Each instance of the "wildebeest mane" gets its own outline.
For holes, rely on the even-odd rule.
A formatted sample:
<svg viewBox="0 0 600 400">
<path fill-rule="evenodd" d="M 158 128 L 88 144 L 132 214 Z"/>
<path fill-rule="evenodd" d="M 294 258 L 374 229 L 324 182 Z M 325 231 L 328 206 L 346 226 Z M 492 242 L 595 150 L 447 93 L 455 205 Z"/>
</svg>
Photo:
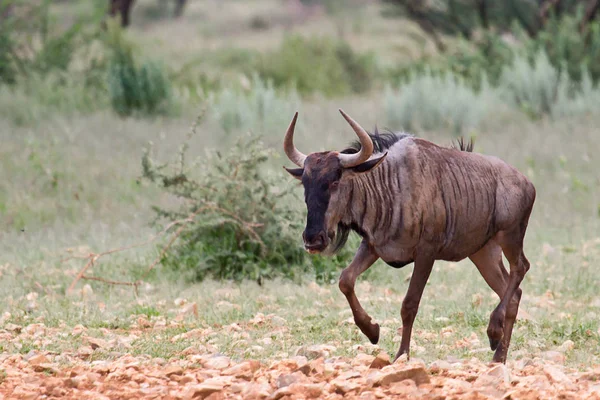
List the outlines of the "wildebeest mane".
<svg viewBox="0 0 600 400">
<path fill-rule="evenodd" d="M 474 142 L 473 138 L 471 138 L 467 141 L 461 136 L 456 140 L 456 144 L 453 144 L 452 147 L 461 151 L 470 152 L 472 152 L 474 147 Z"/>
<path fill-rule="evenodd" d="M 387 130 L 383 133 L 379 133 L 377 127 L 374 133 L 368 133 L 373 143 L 374 147 L 374 153 L 381 153 L 388 149 L 401 140 L 412 135 L 405 133 L 395 133 L 391 131 Z M 352 154 L 356 153 L 361 150 L 361 145 L 359 140 L 358 140 L 351 143 L 348 148 L 344 149 L 341 153 L 348 154 Z"/>
<path fill-rule="evenodd" d="M 395 133 L 389 130 L 387 130 L 380 134 L 376 127 L 374 133 L 368 132 L 374 146 L 374 153 L 380 153 L 384 152 L 399 141 L 407 137 L 411 137 L 412 135 L 405 133 Z M 365 234 L 361 227 L 355 224 L 349 225 L 340 223 L 337 227 L 337 230 L 334 241 L 331 243 L 329 252 L 333 254 L 337 253 L 346 244 L 350 231 L 354 231 L 364 238 Z M 340 152 L 342 153 L 347 154 L 354 154 L 361 150 L 361 144 L 359 140 L 356 141 L 351 143 L 349 147 Z"/>
</svg>

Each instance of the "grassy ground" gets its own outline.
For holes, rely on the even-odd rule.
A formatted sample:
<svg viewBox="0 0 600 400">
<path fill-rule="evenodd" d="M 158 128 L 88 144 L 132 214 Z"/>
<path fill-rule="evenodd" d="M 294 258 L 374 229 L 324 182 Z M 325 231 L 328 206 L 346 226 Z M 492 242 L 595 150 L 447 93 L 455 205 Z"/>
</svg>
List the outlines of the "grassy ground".
<svg viewBox="0 0 600 400">
<path fill-rule="evenodd" d="M 109 112 L 83 116 L 52 116 L 21 127 L 8 119 L 0 121 L 0 297 L 4 299 L 2 326 L 41 323 L 62 331 L 50 341 L 23 335 L 0 346 L 3 352 L 28 354 L 31 350 L 72 351 L 83 345 L 75 326 L 84 325 L 90 336 L 127 338 L 107 350 L 96 350 L 89 360 L 112 359 L 124 353 L 169 359 L 182 357 L 182 351 L 190 346 L 205 346 L 235 358 L 277 359 L 291 356 L 301 345 L 324 344 L 335 346 L 334 355 L 351 355 L 372 348 L 351 321 L 350 311 L 335 282 L 320 287 L 313 283 L 267 282 L 261 287 L 252 281 L 238 284 L 211 282 L 190 285 L 179 281 L 167 272 L 158 270 L 136 295 L 131 288 L 81 281 L 71 296 L 64 292 L 83 263 L 79 260 L 60 261 L 72 253 L 83 255 L 124 246 L 147 239 L 155 230 L 149 225 L 152 215 L 151 206 L 174 201 L 139 181 L 142 147 L 149 141 L 155 142 L 159 157 L 172 157 L 199 110 L 186 108 L 179 118 L 119 119 Z M 522 315 L 515 329 L 511 358 L 530 358 L 560 348 L 571 365 L 582 368 L 600 362 L 598 351 L 600 300 L 596 287 L 600 272 L 600 199 L 598 117 L 532 121 L 517 113 L 493 115 L 476 134 L 476 151 L 501 157 L 530 176 L 539 193 L 526 239 L 526 253 L 533 266 L 523 283 Z M 141 2 L 133 14 L 132 34 L 165 56 L 182 63 L 204 51 L 234 44 L 268 49 L 277 45 L 286 31 L 297 29 L 305 33 L 342 32 L 356 47 L 386 53 L 391 63 L 421 48 L 429 52 L 430 43 L 409 33 L 414 27 L 382 22 L 370 5 L 351 24 L 322 16 L 304 25 L 289 20 L 286 13 L 265 0 L 249 8 L 238 2 L 226 13 L 228 20 L 213 21 L 206 16 L 220 6 L 218 1 L 191 2 L 182 23 L 153 17 L 153 2 Z M 448 357 L 490 359 L 485 331 L 489 314 L 498 301 L 468 260 L 460 263 L 437 263 L 425 293 L 415 329 L 412 354 L 427 361 Z M 386 124 L 380 92 L 359 97 L 331 100 L 315 99 L 302 103 L 297 145 L 306 152 L 338 148 L 354 138 L 336 109 L 341 107 L 367 127 Z M 378 262 L 370 275 L 357 286 L 357 294 L 370 314 L 383 324 L 381 348 L 393 355 L 399 346 L 400 308 L 412 267 L 396 271 Z M 95 275 L 118 279 L 136 279 L 158 253 L 153 245 L 107 257 L 90 271 Z M 207 148 L 226 148 L 232 139 L 221 135 L 214 122 L 205 121 L 192 145 L 191 154 L 202 155 Z M 274 28 L 254 32 L 247 26 L 253 13 L 266 15 Z M 423 132 L 421 136 L 449 146 L 452 137 L 446 132 Z M 273 171 L 281 171 L 282 185 L 290 182 L 280 166 L 289 164 L 281 152 L 272 163 Z M 266 145 L 280 150 L 284 124 L 280 134 L 269 133 L 264 139 Z M 220 31 L 223 25 L 240 27 L 239 31 Z M 197 332 L 197 336 L 179 336 L 187 331 Z"/>
<path fill-rule="evenodd" d="M 82 324 L 100 336 L 100 328 L 127 329 L 137 322 L 137 314 L 178 324 L 157 334 L 151 329 L 133 341 L 130 351 L 164 358 L 177 357 L 182 349 L 199 342 L 194 338 L 170 341 L 187 329 L 210 328 L 216 333 L 202 341 L 233 357 L 276 358 L 292 355 L 297 346 L 322 342 L 336 347 L 336 354 L 349 355 L 368 342 L 350 321 L 350 310 L 335 284 L 319 287 L 308 282 L 300 286 L 286 282 L 267 282 L 262 288 L 250 281 L 239 285 L 213 282 L 191 285 L 174 283 L 168 273 L 159 271 L 137 297 L 130 288 L 108 286 L 94 282 L 80 282 L 74 295 L 65 297 L 65 289 L 83 263 L 79 260 L 61 263 L 71 247 L 76 255 L 102 251 L 141 241 L 150 235 L 150 205 L 171 201 L 150 188 L 138 185 L 140 149 L 148 139 L 165 142 L 164 152 L 175 149 L 187 129 L 185 120 L 116 120 L 108 115 L 52 121 L 42 128 L 23 129 L 7 126 L 4 137 L 3 171 L 11 178 L 3 180 L 2 280 L 0 292 L 6 300 L 4 311 L 12 315 L 5 322 L 27 325 L 37 320 L 51 326 Z M 594 138 L 594 119 L 586 121 L 507 122 L 478 135 L 476 150 L 502 157 L 529 175 L 537 186 L 538 197 L 526 240 L 526 252 L 533 265 L 524 282 L 523 318 L 516 327 L 512 357 L 532 357 L 570 340 L 576 345 L 567 355 L 569 362 L 579 366 L 598 362 L 597 346 L 599 338 L 598 316 L 600 301 L 594 284 L 600 277 L 594 266 L 600 257 L 598 176 L 595 172 L 593 154 L 600 150 Z M 415 356 L 430 361 L 444 356 L 490 358 L 485 332 L 489 314 L 498 301 L 468 260 L 457 264 L 439 262 L 429 282 L 417 322 L 413 345 Z M 378 263 L 356 291 L 368 311 L 384 325 L 381 347 L 392 354 L 398 345 L 399 311 L 412 267 L 397 271 Z M 305 104 L 298 145 L 307 151 L 343 145 L 351 136 L 330 102 L 316 105 Z M 116 279 L 135 279 L 156 255 L 153 246 L 107 257 L 93 269 L 93 274 Z M 57 350 L 79 345 L 72 336 L 44 345 L 19 342 L 7 345 L 6 351 L 28 351 L 32 346 Z M 359 109 L 357 100 L 344 100 L 345 107 L 368 127 L 375 122 L 377 103 L 376 97 L 364 103 L 373 105 L 373 113 Z M 252 324 L 258 313 L 285 319 L 283 331 L 274 333 L 272 323 Z M 218 334 L 234 322 L 245 328 L 242 334 Z M 421 135 L 447 145 L 451 139 L 439 132 Z M 185 306 L 176 306 L 176 298 L 197 305 L 197 316 Z M 196 152 L 211 140 L 206 133 L 198 138 Z M 311 146 L 324 132 L 332 132 L 323 145 Z M 264 141 L 275 146 L 281 138 L 270 136 Z M 276 166 L 288 163 L 282 158 L 273 161 Z M 282 183 L 288 179 L 281 173 Z"/>
</svg>

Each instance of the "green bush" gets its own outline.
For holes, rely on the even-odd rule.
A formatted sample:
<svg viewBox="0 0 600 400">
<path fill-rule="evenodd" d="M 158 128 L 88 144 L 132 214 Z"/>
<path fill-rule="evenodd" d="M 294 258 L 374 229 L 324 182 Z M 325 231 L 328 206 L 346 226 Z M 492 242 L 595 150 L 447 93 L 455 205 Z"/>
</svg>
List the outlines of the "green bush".
<svg viewBox="0 0 600 400">
<path fill-rule="evenodd" d="M 119 27 L 112 25 L 108 42 L 111 53 L 108 71 L 108 92 L 113 110 L 120 115 L 125 116 L 138 112 L 145 114 L 164 113 L 171 111 L 172 102 L 171 91 L 171 83 L 161 64 L 150 61 L 140 64 L 135 60 L 133 47 L 124 37 Z"/>
<path fill-rule="evenodd" d="M 554 118 L 568 117 L 573 116 L 589 115 L 597 113 L 600 102 L 600 87 L 594 84 L 590 74 L 584 66 L 580 74 L 581 78 L 581 83 L 571 83 L 564 76 L 561 80 L 561 83 L 557 90 L 556 100 L 552 108 L 551 113 Z"/>
<path fill-rule="evenodd" d="M 364 92 L 372 87 L 377 71 L 373 56 L 369 54 L 358 55 L 346 42 L 338 41 L 324 37 L 306 39 L 300 36 L 287 36 L 279 49 L 264 56 L 258 66 L 259 73 L 263 79 L 270 80 L 277 86 L 287 86 L 294 85 L 301 94 L 311 94 L 317 92 L 330 96 Z"/>
<path fill-rule="evenodd" d="M 443 75 L 450 73 L 463 79 L 466 84 L 478 90 L 482 82 L 487 81 L 494 86 L 498 84 L 503 68 L 513 60 L 515 50 L 501 39 L 497 33 L 484 32 L 482 38 L 471 41 L 461 40 L 457 41 L 456 46 L 446 52 L 435 57 L 423 58 L 406 64 L 393 67 L 386 71 L 387 79 L 395 83 L 403 82 L 415 75 L 427 72 L 436 75 Z"/>
<path fill-rule="evenodd" d="M 500 87 L 503 94 L 510 104 L 520 109 L 533 117 L 538 117 L 544 114 L 550 114 L 556 99 L 557 92 L 559 85 L 564 85 L 568 83 L 563 81 L 569 77 L 561 73 L 550 62 L 545 52 L 540 50 L 532 63 L 527 57 L 516 57 L 511 65 L 504 68 L 500 81 Z"/>
<path fill-rule="evenodd" d="M 388 124 L 396 129 L 403 129 L 411 131 L 444 129 L 448 129 L 454 134 L 459 135 L 470 129 L 475 128 L 479 123 L 497 104 L 496 95 L 484 79 L 480 90 L 476 91 L 469 86 L 460 78 L 450 73 L 443 75 L 436 75 L 427 70 L 422 74 L 413 74 L 396 91 L 387 86 L 384 93 L 385 110 Z"/>
<path fill-rule="evenodd" d="M 66 28 L 58 26 L 50 17 L 49 6 L 51 1 L 45 0 L 38 4 L 32 5 L 25 2 L 9 0 L 0 1 L 0 83 L 15 83 L 19 75 L 25 77 L 32 74 L 43 75 L 50 73 L 68 71 L 76 53 L 89 46 L 92 41 L 99 35 L 99 16 L 95 14 L 88 17 L 80 18 Z M 7 13 L 9 6 L 13 12 Z"/>
<path fill-rule="evenodd" d="M 228 88 L 216 93 L 212 93 L 209 97 L 210 111 L 212 116 L 227 135 L 236 132 L 248 130 L 262 134 L 269 134 L 280 133 L 281 127 L 289 123 L 289 117 L 300 108 L 300 99 L 296 91 L 291 89 L 286 92 L 276 91 L 271 82 L 264 82 L 258 76 L 254 75 L 250 88 L 246 93 L 240 93 L 240 89 Z"/>
<path fill-rule="evenodd" d="M 142 161 L 144 177 L 181 200 L 181 207 L 174 210 L 155 207 L 158 217 L 170 221 L 182 220 L 197 212 L 192 223 L 185 226 L 178 240 L 169 250 L 162 261 L 163 265 L 192 280 L 200 280 L 207 278 L 240 280 L 245 279 L 261 280 L 275 277 L 298 278 L 311 271 L 320 279 L 330 279 L 339 269 L 343 256 L 333 259 L 316 258 L 313 267 L 301 245 L 301 235 L 304 219 L 299 207 L 302 203 L 294 186 L 284 184 L 284 172 L 272 173 L 264 166 L 274 152 L 266 149 L 257 137 L 244 134 L 226 154 L 216 151 L 208 152 L 190 165 L 187 164 L 187 145 L 182 146 L 177 162 L 169 165 L 158 165 L 153 162 L 147 150 Z"/>
<path fill-rule="evenodd" d="M 533 55 L 543 50 L 548 56 L 550 62 L 555 68 L 560 70 L 564 67 L 571 78 L 580 81 L 582 77 L 582 67 L 586 68 L 594 82 L 600 81 L 600 21 L 590 21 L 581 32 L 580 28 L 581 16 L 564 16 L 563 18 L 551 18 L 535 39 L 525 42 L 527 53 Z"/>
</svg>

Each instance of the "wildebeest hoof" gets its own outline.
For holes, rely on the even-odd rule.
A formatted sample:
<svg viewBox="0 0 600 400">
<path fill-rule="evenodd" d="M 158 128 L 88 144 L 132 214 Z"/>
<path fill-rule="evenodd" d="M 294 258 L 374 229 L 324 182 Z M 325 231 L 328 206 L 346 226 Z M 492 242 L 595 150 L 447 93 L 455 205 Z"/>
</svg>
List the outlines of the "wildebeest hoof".
<svg viewBox="0 0 600 400">
<path fill-rule="evenodd" d="M 493 339 L 491 338 L 489 339 L 490 343 L 490 346 L 492 351 L 495 351 L 498 347 L 499 346 L 501 341 L 497 339 Z"/>
<path fill-rule="evenodd" d="M 363 330 L 361 329 L 363 332 L 368 338 L 372 344 L 377 344 L 379 340 L 380 332 L 380 328 L 379 324 L 370 324 Z"/>
</svg>

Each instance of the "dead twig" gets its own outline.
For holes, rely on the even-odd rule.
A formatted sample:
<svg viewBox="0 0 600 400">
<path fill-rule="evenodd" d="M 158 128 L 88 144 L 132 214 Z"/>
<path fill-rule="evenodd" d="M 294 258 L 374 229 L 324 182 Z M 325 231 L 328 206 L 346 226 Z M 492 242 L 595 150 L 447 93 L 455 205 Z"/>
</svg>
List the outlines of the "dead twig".
<svg viewBox="0 0 600 400">
<path fill-rule="evenodd" d="M 174 221 L 170 223 L 158 233 L 149 239 L 139 243 L 124 247 L 113 249 L 100 253 L 90 253 L 86 256 L 72 256 L 62 260 L 64 262 L 74 259 L 84 259 L 88 260 L 81 270 L 77 274 L 66 291 L 69 295 L 80 280 L 92 280 L 114 285 L 130 286 L 133 287 L 137 295 L 137 288 L 141 284 L 143 279 L 153 270 L 180 235 L 188 224 L 194 221 L 195 217 L 200 213 L 207 210 L 217 211 L 231 218 L 231 221 L 238 224 L 241 228 L 245 230 L 254 238 L 261 248 L 261 255 L 266 254 L 266 246 L 258 234 L 253 228 L 262 226 L 262 224 L 250 223 L 243 220 L 234 214 L 214 204 L 207 204 L 193 212 L 186 218 Z M 89 276 L 85 274 L 101 257 L 111 254 L 141 247 L 153 242 L 161 237 L 176 225 L 181 225 L 175 232 L 156 258 L 136 281 L 115 281 L 99 277 Z"/>
</svg>

